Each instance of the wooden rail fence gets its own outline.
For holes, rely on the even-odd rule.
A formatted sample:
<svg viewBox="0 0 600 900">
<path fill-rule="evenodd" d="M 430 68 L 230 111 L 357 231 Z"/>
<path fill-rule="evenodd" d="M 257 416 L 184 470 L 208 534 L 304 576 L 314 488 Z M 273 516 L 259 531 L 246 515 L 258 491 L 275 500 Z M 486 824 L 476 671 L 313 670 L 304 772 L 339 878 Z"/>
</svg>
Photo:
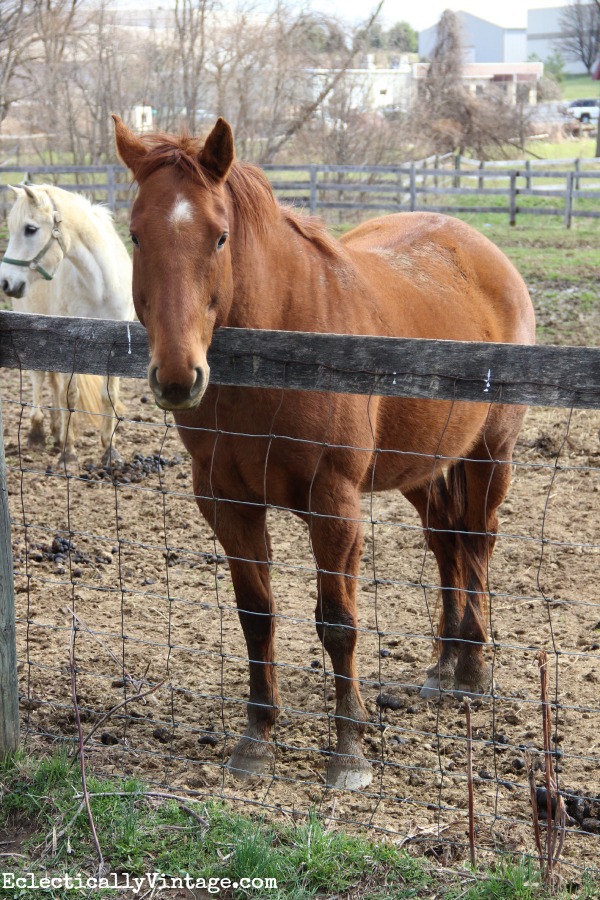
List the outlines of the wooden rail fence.
<svg viewBox="0 0 600 900">
<path fill-rule="evenodd" d="M 386 212 L 423 210 L 454 213 L 498 213 L 508 215 L 511 224 L 516 224 L 518 214 L 561 216 L 566 227 L 570 227 L 575 217 L 600 218 L 600 159 L 482 161 L 457 157 L 432 157 L 422 161 L 392 166 L 272 165 L 263 166 L 278 198 L 306 207 L 311 214 L 326 213 L 332 210 Z M 0 166 L 0 210 L 6 216 L 9 205 L 7 183 L 21 180 L 26 173 L 33 180 L 49 180 L 65 188 L 89 193 L 96 199 L 106 202 L 113 211 L 130 206 L 131 190 L 125 169 L 118 165 L 100 166 L 31 166 L 25 173 L 22 167 Z"/>
</svg>

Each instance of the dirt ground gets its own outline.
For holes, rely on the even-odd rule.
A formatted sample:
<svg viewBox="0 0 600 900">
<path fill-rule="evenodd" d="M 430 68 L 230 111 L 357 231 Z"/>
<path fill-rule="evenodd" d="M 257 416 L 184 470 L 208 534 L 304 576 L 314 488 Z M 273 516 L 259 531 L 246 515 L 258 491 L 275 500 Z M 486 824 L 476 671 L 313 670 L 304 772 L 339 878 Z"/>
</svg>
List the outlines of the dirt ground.
<svg viewBox="0 0 600 900">
<path fill-rule="evenodd" d="M 164 681 L 152 696 L 134 701 L 100 725 L 88 747 L 91 769 L 104 774 L 135 773 L 148 781 L 208 797 L 237 798 L 258 813 L 266 807 L 281 815 L 295 815 L 315 808 L 337 820 L 375 828 L 390 839 L 449 861 L 466 854 L 467 804 L 465 713 L 457 701 L 426 702 L 417 693 L 431 660 L 438 577 L 432 555 L 425 551 L 417 514 L 398 493 L 364 498 L 365 543 L 359 590 L 360 629 L 358 667 L 370 722 L 365 749 L 376 770 L 372 785 L 361 794 L 326 790 L 323 779 L 333 729 L 333 684 L 312 622 L 316 581 L 306 529 L 291 513 L 270 512 L 274 560 L 272 573 L 278 604 L 277 654 L 283 707 L 276 731 L 276 776 L 242 785 L 222 768 L 244 725 L 248 667 L 227 564 L 191 497 L 190 464 L 176 434 L 148 397 L 143 381 L 122 383 L 129 418 L 117 430 L 118 443 L 127 463 L 116 486 L 99 466 L 100 444 L 89 426 L 79 441 L 79 464 L 66 479 L 53 449 L 30 450 L 26 441 L 28 410 L 15 401 L 30 401 L 26 379 L 20 395 L 18 372 L 4 372 L 2 393 L 12 519 L 23 723 L 30 747 L 73 740 L 76 732 L 68 667 L 72 609 L 80 626 L 76 637 L 77 693 L 85 731 L 125 698 Z M 476 828 L 480 849 L 534 852 L 532 818 L 525 762 L 527 750 L 541 767 L 542 726 L 537 650 L 547 650 L 558 779 L 568 798 L 569 824 L 563 858 L 578 865 L 597 864 L 600 850 L 600 698 L 600 599 L 597 580 L 600 549 L 600 412 L 530 409 L 517 449 L 513 486 L 500 514 L 500 532 L 489 574 L 495 697 L 473 708 Z M 396 709 L 377 702 L 381 694 L 392 695 Z"/>
</svg>

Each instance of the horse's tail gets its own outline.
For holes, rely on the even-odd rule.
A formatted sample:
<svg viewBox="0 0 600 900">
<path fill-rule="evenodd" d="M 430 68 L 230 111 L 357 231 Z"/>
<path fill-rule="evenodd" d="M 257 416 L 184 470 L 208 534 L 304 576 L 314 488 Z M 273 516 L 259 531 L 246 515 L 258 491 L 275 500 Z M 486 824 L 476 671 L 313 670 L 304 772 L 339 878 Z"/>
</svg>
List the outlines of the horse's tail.
<svg viewBox="0 0 600 900">
<path fill-rule="evenodd" d="M 85 374 L 80 374 L 77 379 L 77 383 L 79 391 L 78 408 L 83 411 L 82 417 L 85 417 L 85 421 L 97 428 L 99 425 L 99 415 L 102 411 L 101 382 L 101 376 Z"/>
<path fill-rule="evenodd" d="M 467 534 L 467 517 L 468 490 L 465 460 L 458 460 L 447 473 L 448 486 L 453 500 L 453 515 L 454 521 L 452 527 L 456 532 L 457 548 L 461 549 L 459 556 L 462 573 L 463 586 L 466 592 L 465 599 L 467 604 L 474 591 L 479 595 L 480 603 L 475 605 L 482 635 L 482 640 L 486 641 L 489 597 L 486 587 L 488 580 L 487 570 L 490 551 L 487 534 Z"/>
<path fill-rule="evenodd" d="M 86 420 L 97 428 L 100 428 L 100 421 L 98 417 L 103 411 L 102 398 L 102 390 L 105 379 L 104 376 L 85 374 L 78 375 L 79 401 L 79 406 L 85 416 L 87 412 Z M 125 412 L 125 408 L 121 402 L 117 401 L 114 405 L 114 410 L 116 415 L 123 415 Z"/>
</svg>

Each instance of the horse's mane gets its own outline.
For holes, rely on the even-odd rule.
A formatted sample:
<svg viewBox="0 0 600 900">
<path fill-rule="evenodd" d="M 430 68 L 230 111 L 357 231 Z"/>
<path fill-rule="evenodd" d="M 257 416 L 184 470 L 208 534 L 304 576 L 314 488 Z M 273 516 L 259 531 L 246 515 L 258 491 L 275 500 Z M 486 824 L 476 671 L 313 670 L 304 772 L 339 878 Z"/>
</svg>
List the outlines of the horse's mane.
<svg viewBox="0 0 600 900">
<path fill-rule="evenodd" d="M 324 224 L 320 219 L 303 215 L 292 208 L 279 205 L 268 180 L 260 168 L 251 164 L 235 160 L 227 177 L 226 184 L 239 220 L 242 227 L 249 227 L 260 236 L 266 236 L 273 225 L 281 215 L 293 230 L 315 245 L 328 255 L 338 257 L 343 253 L 335 239 L 329 235 Z M 154 172 L 162 167 L 175 167 L 183 176 L 208 189 L 216 183 L 214 176 L 200 162 L 200 155 L 204 142 L 183 132 L 176 136 L 164 133 L 143 136 L 143 142 L 149 148 L 136 169 L 136 179 L 140 185 Z"/>
<path fill-rule="evenodd" d="M 43 204 L 47 212 L 51 213 L 53 206 L 65 212 L 65 202 L 70 210 L 75 205 L 86 216 L 94 217 L 107 226 L 114 230 L 113 215 L 110 209 L 105 205 L 93 202 L 87 197 L 81 193 L 68 191 L 57 185 L 41 183 L 29 185 Z M 26 201 L 13 206 L 13 218 L 12 223 L 14 227 L 21 227 L 26 218 L 30 208 Z"/>
</svg>

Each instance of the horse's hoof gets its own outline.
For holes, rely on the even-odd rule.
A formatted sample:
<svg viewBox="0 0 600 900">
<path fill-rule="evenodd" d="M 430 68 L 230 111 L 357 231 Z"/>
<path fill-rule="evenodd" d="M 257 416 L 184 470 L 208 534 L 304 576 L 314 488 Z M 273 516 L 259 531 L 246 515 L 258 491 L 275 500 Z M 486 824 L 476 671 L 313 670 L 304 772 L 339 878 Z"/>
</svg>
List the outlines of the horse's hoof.
<svg viewBox="0 0 600 900">
<path fill-rule="evenodd" d="M 72 450 L 68 449 L 62 451 L 59 456 L 58 461 L 58 465 L 78 464 L 78 459 L 77 454 Z"/>
<path fill-rule="evenodd" d="M 453 692 L 456 699 L 461 700 L 467 698 L 471 700 L 483 700 L 490 699 L 495 686 L 492 678 L 491 667 L 487 666 L 482 666 L 476 676 L 468 679 L 461 678 L 457 673 L 455 680 Z"/>
<path fill-rule="evenodd" d="M 30 448 L 37 449 L 45 447 L 45 441 L 46 439 L 43 425 L 42 425 L 32 427 L 28 435 L 27 443 Z"/>
<path fill-rule="evenodd" d="M 440 667 L 436 665 L 428 670 L 426 680 L 420 692 L 420 698 L 428 700 L 433 700 L 437 699 L 444 694 L 451 694 L 455 686 L 454 670 L 449 667 Z"/>
<path fill-rule="evenodd" d="M 234 749 L 226 768 L 240 781 L 246 781 L 255 776 L 272 775 L 275 757 L 272 751 L 266 743 L 247 739 L 241 739 Z"/>
<path fill-rule="evenodd" d="M 335 789 L 360 791 L 367 787 L 372 782 L 373 772 L 371 764 L 364 757 L 349 756 L 334 754 L 329 761 L 327 772 L 327 786 Z"/>
<path fill-rule="evenodd" d="M 117 449 L 109 445 L 104 452 L 101 459 L 101 465 L 104 467 L 109 467 L 122 464 L 124 461 L 122 456 Z"/>
</svg>

